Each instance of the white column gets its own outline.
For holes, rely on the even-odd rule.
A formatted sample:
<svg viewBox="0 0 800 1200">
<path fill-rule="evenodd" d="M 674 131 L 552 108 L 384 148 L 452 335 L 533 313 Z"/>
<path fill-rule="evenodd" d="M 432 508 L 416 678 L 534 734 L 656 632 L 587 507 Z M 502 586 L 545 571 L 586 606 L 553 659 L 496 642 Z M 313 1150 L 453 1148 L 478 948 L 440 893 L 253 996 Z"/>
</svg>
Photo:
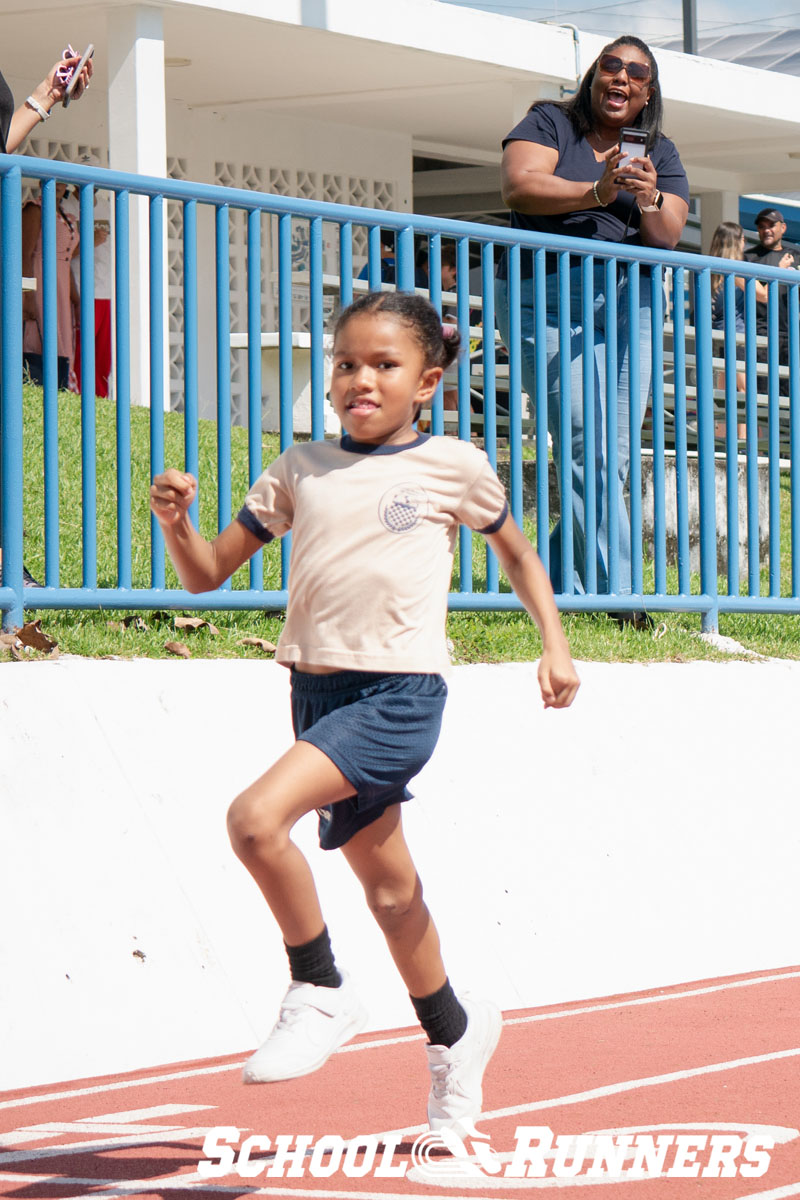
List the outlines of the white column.
<svg viewBox="0 0 800 1200">
<path fill-rule="evenodd" d="M 509 88 L 510 111 L 507 121 L 507 127 L 498 133 L 498 139 L 504 137 L 515 125 L 521 121 L 529 109 L 534 100 L 543 99 L 557 98 L 557 85 L 552 85 L 553 94 L 551 97 L 547 84 L 540 87 L 526 81 L 522 84 L 511 84 Z"/>
<path fill-rule="evenodd" d="M 729 191 L 705 192 L 701 194 L 700 212 L 701 222 L 701 243 L 703 253 L 708 253 L 714 232 L 719 224 L 724 221 L 739 223 L 739 195 Z"/>
<path fill-rule="evenodd" d="M 108 104 L 109 126 L 109 164 L 111 169 L 165 178 L 167 171 L 165 64 L 162 15 L 159 10 L 136 4 L 128 8 L 108 11 L 108 53 L 109 75 Z M 130 228 L 131 331 L 130 336 L 132 404 L 150 405 L 149 305 L 149 254 L 148 199 L 131 197 Z M 166 308 L 166 273 L 165 269 L 165 321 L 164 404 L 168 404 L 168 316 Z M 166 211 L 164 222 L 166 236 Z"/>
</svg>

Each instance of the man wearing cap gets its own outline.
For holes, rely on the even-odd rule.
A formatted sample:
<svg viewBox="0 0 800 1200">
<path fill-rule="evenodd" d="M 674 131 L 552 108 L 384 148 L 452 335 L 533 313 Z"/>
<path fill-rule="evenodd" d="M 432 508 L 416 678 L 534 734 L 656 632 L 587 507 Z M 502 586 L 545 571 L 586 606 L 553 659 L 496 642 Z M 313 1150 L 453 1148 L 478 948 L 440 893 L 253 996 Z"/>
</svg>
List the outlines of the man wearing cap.
<svg viewBox="0 0 800 1200">
<path fill-rule="evenodd" d="M 776 208 L 768 207 L 761 210 L 754 219 L 759 238 L 759 244 L 745 250 L 745 260 L 775 267 L 800 267 L 800 254 L 782 247 L 782 239 L 786 231 L 786 225 L 782 213 Z M 788 362 L 788 306 L 785 288 L 781 288 L 779 307 L 779 362 L 784 367 Z M 756 318 L 757 334 L 768 336 L 768 307 L 766 303 L 756 302 Z M 758 376 L 758 392 L 767 392 L 767 376 Z M 760 363 L 767 361 L 767 347 L 759 347 L 757 356 Z M 788 379 L 781 378 L 780 383 L 780 393 L 788 396 Z"/>
</svg>

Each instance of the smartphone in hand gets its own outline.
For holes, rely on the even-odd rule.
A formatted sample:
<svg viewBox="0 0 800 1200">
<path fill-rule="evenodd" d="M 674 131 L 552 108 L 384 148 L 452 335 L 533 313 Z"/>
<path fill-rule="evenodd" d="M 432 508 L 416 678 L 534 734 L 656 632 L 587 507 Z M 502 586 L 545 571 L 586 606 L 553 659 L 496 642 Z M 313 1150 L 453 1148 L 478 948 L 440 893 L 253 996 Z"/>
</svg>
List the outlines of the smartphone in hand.
<svg viewBox="0 0 800 1200">
<path fill-rule="evenodd" d="M 642 157 L 646 155 L 648 136 L 647 131 L 636 128 L 626 127 L 620 131 L 620 148 L 624 156 L 617 165 L 617 171 L 628 165 L 633 157 Z"/>
<path fill-rule="evenodd" d="M 62 103 L 64 107 L 68 106 L 79 81 L 82 71 L 87 61 L 93 56 L 94 50 L 94 45 L 90 43 L 75 68 L 71 70 L 67 82 L 64 97 Z"/>
</svg>

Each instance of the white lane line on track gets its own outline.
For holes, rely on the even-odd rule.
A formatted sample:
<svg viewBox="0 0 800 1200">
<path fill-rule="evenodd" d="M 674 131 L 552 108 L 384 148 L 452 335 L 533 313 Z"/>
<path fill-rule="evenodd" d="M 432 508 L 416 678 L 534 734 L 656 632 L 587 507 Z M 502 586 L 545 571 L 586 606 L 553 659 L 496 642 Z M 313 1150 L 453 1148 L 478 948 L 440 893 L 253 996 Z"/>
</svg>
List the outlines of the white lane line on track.
<svg viewBox="0 0 800 1200">
<path fill-rule="evenodd" d="M 800 970 L 753 978 L 733 981 L 725 984 L 718 984 L 660 995 L 641 997 L 620 1001 L 584 1006 L 551 1012 L 504 1019 L 504 1025 L 511 1025 L 529 1023 L 611 1010 L 621 1008 L 645 1005 L 698 996 L 800 977 Z"/>
<path fill-rule="evenodd" d="M 9 1109 L 42 1103 L 58 1101 L 105 1093 L 140 1086 L 145 1086 L 204 1075 L 211 1075 L 240 1068 L 243 1064 L 243 1059 L 236 1063 L 183 1070 L 135 1079 L 126 1080 L 27 1097 L 19 1097 L 6 1101 L 0 1101 L 0 1110 Z"/>
<path fill-rule="evenodd" d="M 176 1190 L 202 1189 L 204 1193 L 217 1193 L 225 1195 L 263 1195 L 311 1197 L 317 1200 L 431 1200 L 432 1191 L 422 1193 L 377 1191 L 294 1188 L 265 1186 L 218 1184 L 206 1179 L 200 1180 L 193 1176 L 184 1177 L 176 1176 L 168 1179 L 129 1181 L 125 1182 L 87 1178 L 63 1178 L 58 1181 L 59 1186 L 91 1187 L 92 1200 L 126 1200 L 137 1193 L 148 1194 Z M 789 1200 L 800 1195 L 800 1182 L 763 1192 L 749 1193 L 736 1200 Z M 9 1182 L 17 1184 L 43 1184 L 42 1176 L 20 1175 L 7 1176 Z M 79 1192 L 72 1196 L 62 1196 L 59 1200 L 86 1200 L 86 1192 Z M 469 1200 L 482 1200 L 473 1191 Z"/>
<path fill-rule="evenodd" d="M 800 1056 L 800 1047 L 762 1055 L 716 1063 L 655 1076 L 640 1078 L 607 1085 L 580 1092 L 481 1113 L 479 1120 L 481 1125 L 488 1121 L 565 1106 L 574 1105 L 638 1089 L 665 1085 L 707 1075 L 724 1072 Z M 429 1125 L 423 1124 L 375 1134 L 379 1139 L 400 1136 L 406 1137 L 424 1132 Z"/>
<path fill-rule="evenodd" d="M 212 1109 L 217 1106 L 204 1104 L 177 1104 L 171 1103 L 132 1110 L 118 1111 L 85 1117 L 80 1119 L 81 1124 L 93 1126 L 106 1123 L 133 1125 L 148 1121 Z M 134 1128 L 129 1132 L 137 1132 Z"/>
<path fill-rule="evenodd" d="M 796 970 L 664 994 L 565 1009 L 552 1012 L 505 1019 L 504 1026 L 563 1018 L 641 1005 L 658 1003 L 796 978 L 800 978 L 800 970 Z M 245 1059 L 227 1064 L 189 1069 L 140 1078 L 20 1098 L 0 1102 L 0 1110 L 74 1098 L 140 1086 L 145 1086 L 182 1079 L 240 1069 Z M 348 1045 L 336 1050 L 337 1054 L 356 1052 L 424 1039 L 422 1034 L 415 1033 Z"/>
<path fill-rule="evenodd" d="M 731 1060 L 649 1077 L 645 1077 L 611 1084 L 581 1092 L 482 1113 L 480 1123 L 518 1115 L 582 1103 L 642 1088 L 659 1086 L 694 1078 L 800 1056 L 800 1047 L 742 1059 Z M 133 1137 L 91 1142 L 80 1142 L 20 1151 L 13 1151 L 3 1156 L 0 1163 L 10 1165 L 22 1162 L 31 1162 L 73 1154 L 111 1150 L 124 1146 L 141 1145 L 165 1140 L 164 1136 L 149 1138 Z M 425 1132 L 428 1128 L 428 1123 L 374 1134 L 379 1139 L 405 1137 Z M 197 1128 L 181 1130 L 178 1141 L 204 1137 L 208 1129 Z"/>
<path fill-rule="evenodd" d="M 244 1057 L 232 1063 L 213 1066 L 194 1068 L 139 1078 L 113 1082 L 81 1088 L 26 1097 L 17 1097 L 11 1100 L 0 1101 L 0 1110 L 9 1109 L 46 1102 L 60 1101 L 142 1086 L 146 1086 L 199 1076 L 216 1074 L 241 1069 L 245 1061 Z M 422 1032 L 390 1038 L 379 1039 L 345 1046 L 334 1052 L 338 1054 L 383 1047 L 408 1042 L 425 1040 Z"/>
<path fill-rule="evenodd" d="M 800 1196 L 800 1181 L 792 1184 L 782 1186 L 768 1191 L 755 1193 L 750 1192 L 745 1196 L 737 1198 L 737 1200 L 787 1200 L 791 1197 L 796 1197 Z"/>
<path fill-rule="evenodd" d="M 116 1137 L 80 1141 L 20 1150 L 12 1150 L 0 1156 L 0 1178 L 4 1178 L 4 1166 L 20 1163 L 31 1163 L 43 1160 L 86 1153 L 96 1154 L 134 1147 L 164 1144 L 174 1146 L 184 1142 L 204 1139 L 210 1128 L 206 1127 L 176 1127 L 165 1132 L 154 1129 L 150 1135 L 136 1134 L 120 1135 Z M 87 1125 L 87 1133 L 92 1130 Z"/>
<path fill-rule="evenodd" d="M 800 1047 L 766 1054 L 721 1062 L 613 1084 L 553 1099 L 499 1109 L 481 1116 L 481 1120 L 496 1119 L 539 1110 L 586 1102 L 599 1098 L 647 1087 L 659 1086 L 712 1074 L 735 1070 L 800 1056 Z"/>
<path fill-rule="evenodd" d="M 214 1105 L 195 1105 L 168 1104 L 142 1109 L 84 1117 L 74 1121 L 50 1121 L 35 1125 L 20 1127 L 12 1132 L 0 1133 L 0 1149 L 37 1141 L 50 1140 L 55 1136 L 75 1133 L 114 1134 L 120 1136 L 180 1132 L 181 1125 L 156 1125 L 151 1123 L 153 1119 L 181 1115 L 214 1109 Z"/>
<path fill-rule="evenodd" d="M 91 1200 L 112 1200 L 116 1197 L 126 1199 L 135 1193 L 154 1194 L 174 1190 L 202 1189 L 204 1193 L 211 1192 L 235 1195 L 264 1195 L 312 1197 L 316 1200 L 432 1200 L 432 1192 L 423 1193 L 352 1190 L 352 1191 L 310 1188 L 217 1184 L 210 1180 L 179 1176 L 134 1181 L 104 1180 L 97 1178 L 55 1178 L 51 1180 L 40 1176 L 14 1175 L 6 1177 L 11 1182 L 43 1185 L 57 1183 L 59 1187 L 91 1187 Z M 60 1198 L 58 1200 L 86 1200 L 86 1192 Z M 473 1194 L 468 1200 L 481 1200 Z"/>
</svg>

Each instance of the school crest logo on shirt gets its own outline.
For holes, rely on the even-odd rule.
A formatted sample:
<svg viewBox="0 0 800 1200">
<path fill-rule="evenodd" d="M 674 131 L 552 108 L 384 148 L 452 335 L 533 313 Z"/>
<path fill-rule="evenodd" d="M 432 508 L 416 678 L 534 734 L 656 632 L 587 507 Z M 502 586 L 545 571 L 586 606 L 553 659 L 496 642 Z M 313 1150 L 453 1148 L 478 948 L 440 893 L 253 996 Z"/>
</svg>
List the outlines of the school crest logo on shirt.
<svg viewBox="0 0 800 1200">
<path fill-rule="evenodd" d="M 415 483 L 398 484 L 384 494 L 379 505 L 379 514 L 381 522 L 391 533 L 407 533 L 418 527 L 427 516 L 429 501 L 426 492 Z"/>
</svg>

